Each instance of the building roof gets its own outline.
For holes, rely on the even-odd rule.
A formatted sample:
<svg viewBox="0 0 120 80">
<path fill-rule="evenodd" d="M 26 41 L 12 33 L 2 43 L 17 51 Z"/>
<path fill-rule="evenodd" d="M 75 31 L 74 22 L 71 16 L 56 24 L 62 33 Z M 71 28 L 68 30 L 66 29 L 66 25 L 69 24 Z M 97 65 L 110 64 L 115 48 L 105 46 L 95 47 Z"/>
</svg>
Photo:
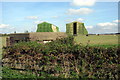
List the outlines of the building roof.
<svg viewBox="0 0 120 80">
<path fill-rule="evenodd" d="M 59 32 L 59 28 L 57 26 L 47 22 L 41 22 L 43 23 L 39 23 L 37 26 L 37 28 L 36 32 Z"/>
<path fill-rule="evenodd" d="M 26 35 L 29 37 L 31 41 L 42 40 L 56 40 L 58 38 L 67 37 L 67 34 L 64 32 L 33 32 L 29 33 L 18 33 L 10 34 L 10 36 L 15 37 L 17 39 L 23 39 L 21 38 L 26 37 Z"/>
<path fill-rule="evenodd" d="M 26 34 L 30 34 L 28 33 L 12 33 L 8 35 L 21 35 L 24 34 L 22 35 Z"/>
<path fill-rule="evenodd" d="M 48 22 L 44 21 L 45 22 L 38 23 L 41 24 L 45 23 L 50 24 L 55 26 L 57 26 Z"/>
<path fill-rule="evenodd" d="M 32 41 L 39 40 L 56 40 L 58 38 L 67 37 L 67 34 L 64 32 L 33 32 L 28 34 L 30 34 L 30 37 Z"/>
<path fill-rule="evenodd" d="M 79 23 L 83 23 L 78 21 L 74 21 L 66 24 L 76 23 L 74 22 Z"/>
<path fill-rule="evenodd" d="M 38 23 L 41 24 L 45 23 L 53 25 L 57 27 L 57 26 L 48 22 L 44 21 L 45 22 Z"/>
<path fill-rule="evenodd" d="M 46 21 L 40 23 L 38 24 L 46 23 L 50 24 L 52 23 L 44 22 Z"/>
</svg>

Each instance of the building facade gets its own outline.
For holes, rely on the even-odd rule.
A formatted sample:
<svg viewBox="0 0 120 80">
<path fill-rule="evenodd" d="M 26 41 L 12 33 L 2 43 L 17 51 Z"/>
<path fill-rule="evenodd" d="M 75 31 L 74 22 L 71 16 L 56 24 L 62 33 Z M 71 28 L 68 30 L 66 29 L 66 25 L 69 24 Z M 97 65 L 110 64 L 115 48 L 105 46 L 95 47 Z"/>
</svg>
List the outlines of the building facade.
<svg viewBox="0 0 120 80">
<path fill-rule="evenodd" d="M 0 36 L 0 48 L 5 47 L 10 45 L 10 37 L 8 36 Z"/>
<path fill-rule="evenodd" d="M 80 22 L 74 21 L 76 22 L 73 22 L 66 24 L 66 33 L 69 35 L 80 35 L 80 34 L 84 35 L 88 34 L 88 32 L 84 25 L 85 24 Z"/>
<path fill-rule="evenodd" d="M 16 43 L 23 41 L 27 42 L 30 41 L 37 41 L 39 43 L 45 43 L 53 41 L 57 39 L 63 38 L 67 37 L 67 34 L 64 32 L 32 32 L 30 33 L 19 33 L 9 34 L 10 38 L 10 45 L 14 45 Z"/>
</svg>

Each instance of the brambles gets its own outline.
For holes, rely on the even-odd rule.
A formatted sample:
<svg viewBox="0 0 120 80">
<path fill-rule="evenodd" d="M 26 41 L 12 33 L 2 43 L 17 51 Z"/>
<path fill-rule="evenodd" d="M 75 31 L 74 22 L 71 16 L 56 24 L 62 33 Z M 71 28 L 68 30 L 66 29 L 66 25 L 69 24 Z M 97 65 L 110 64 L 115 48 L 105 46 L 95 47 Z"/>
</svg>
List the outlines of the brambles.
<svg viewBox="0 0 120 80">
<path fill-rule="evenodd" d="M 11 68 L 16 68 L 28 70 L 32 71 L 38 78 L 47 78 L 51 77 L 68 78 L 112 78 L 117 79 L 118 77 L 118 69 L 117 71 L 118 64 L 120 59 L 118 56 L 118 52 L 120 49 L 117 47 L 110 47 L 106 48 L 102 47 L 86 46 L 78 45 L 79 44 L 74 44 L 72 35 L 71 37 L 65 38 L 58 40 L 45 44 L 39 44 L 36 42 L 22 42 L 15 45 L 14 46 L 5 48 L 3 56 L 3 66 L 7 66 Z M 4 75 L 4 73 L 2 74 Z M 6 76 L 2 76 L 4 77 Z M 10 65 L 11 64 L 13 65 Z"/>
</svg>

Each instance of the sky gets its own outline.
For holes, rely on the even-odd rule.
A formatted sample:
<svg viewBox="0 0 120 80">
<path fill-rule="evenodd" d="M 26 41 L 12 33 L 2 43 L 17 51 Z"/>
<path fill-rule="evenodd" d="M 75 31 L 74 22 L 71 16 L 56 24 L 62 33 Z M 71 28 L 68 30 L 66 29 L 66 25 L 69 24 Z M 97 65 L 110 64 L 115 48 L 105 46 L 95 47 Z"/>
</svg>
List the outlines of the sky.
<svg viewBox="0 0 120 80">
<path fill-rule="evenodd" d="M 35 32 L 37 28 L 37 24 L 38 24 L 45 21 L 53 24 L 59 27 L 60 32 L 66 32 L 66 24 L 71 22 L 76 21 L 82 22 L 86 25 L 85 26 L 90 34 L 96 34 L 113 33 L 117 33 L 118 31 L 118 22 L 119 24 L 118 15 L 118 2 L 95 2 L 95 0 L 93 0 L 90 2 L 84 2 L 81 0 L 81 2 L 77 0 L 73 0 L 73 2 L 1 2 L 0 5 L 0 13 L 3 13 L 1 14 L 0 15 L 0 33 L 12 33 L 15 31 L 19 33 L 27 31 L 31 32 Z"/>
</svg>

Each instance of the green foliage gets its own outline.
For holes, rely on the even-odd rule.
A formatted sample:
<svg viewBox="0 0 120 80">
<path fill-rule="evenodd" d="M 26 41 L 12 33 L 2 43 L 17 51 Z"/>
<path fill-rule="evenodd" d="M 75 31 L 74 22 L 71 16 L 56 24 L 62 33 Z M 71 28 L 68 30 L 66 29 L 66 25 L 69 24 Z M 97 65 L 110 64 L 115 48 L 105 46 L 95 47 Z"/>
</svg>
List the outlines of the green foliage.
<svg viewBox="0 0 120 80">
<path fill-rule="evenodd" d="M 118 79 L 118 77 L 117 73 L 118 73 L 117 69 L 120 58 L 118 57 L 118 53 L 120 50 L 118 47 L 111 47 L 103 48 L 105 47 L 87 46 L 79 45 L 74 43 L 74 38 L 75 37 L 71 36 L 70 37 L 59 39 L 55 41 L 45 44 L 40 44 L 36 42 L 21 42 L 11 47 L 5 47 L 4 50 L 3 59 L 10 59 L 10 61 L 7 61 L 11 64 L 14 64 L 15 61 L 18 61 L 18 63 L 23 65 L 26 66 L 25 70 L 31 70 L 31 68 L 34 69 L 35 75 L 40 78 L 49 78 L 53 77 L 66 78 L 109 78 Z M 4 73 L 4 77 L 8 77 L 8 75 Z M 35 67 L 35 65 L 39 67 L 39 69 Z M 23 64 L 23 62 L 24 60 L 25 64 Z M 16 74 L 15 76 L 17 76 Z"/>
<path fill-rule="evenodd" d="M 11 78 L 9 79 L 16 78 L 18 79 L 23 78 L 35 78 L 38 77 L 30 72 L 24 73 L 23 73 L 19 71 L 15 70 L 13 70 L 7 67 L 3 67 L 2 70 L 2 78 Z"/>
</svg>

